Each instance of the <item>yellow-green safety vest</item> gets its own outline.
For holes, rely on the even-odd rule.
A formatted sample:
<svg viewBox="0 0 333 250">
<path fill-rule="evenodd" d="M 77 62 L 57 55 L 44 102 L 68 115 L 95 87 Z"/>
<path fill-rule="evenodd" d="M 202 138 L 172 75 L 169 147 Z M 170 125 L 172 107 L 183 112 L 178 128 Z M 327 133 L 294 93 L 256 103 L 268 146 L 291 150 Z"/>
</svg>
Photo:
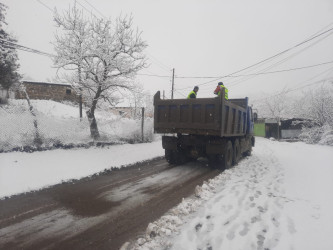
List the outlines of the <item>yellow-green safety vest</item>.
<svg viewBox="0 0 333 250">
<path fill-rule="evenodd" d="M 220 90 L 218 93 L 218 96 L 220 96 L 221 91 L 222 93 L 222 88 L 226 89 L 225 90 L 225 99 L 228 100 L 228 89 L 223 85 L 219 85 L 221 89 Z"/>
<path fill-rule="evenodd" d="M 189 97 L 193 94 L 195 94 L 196 97 L 197 95 L 197 93 L 193 90 L 192 90 L 187 97 L 187 99 L 191 99 L 191 97 Z"/>
</svg>

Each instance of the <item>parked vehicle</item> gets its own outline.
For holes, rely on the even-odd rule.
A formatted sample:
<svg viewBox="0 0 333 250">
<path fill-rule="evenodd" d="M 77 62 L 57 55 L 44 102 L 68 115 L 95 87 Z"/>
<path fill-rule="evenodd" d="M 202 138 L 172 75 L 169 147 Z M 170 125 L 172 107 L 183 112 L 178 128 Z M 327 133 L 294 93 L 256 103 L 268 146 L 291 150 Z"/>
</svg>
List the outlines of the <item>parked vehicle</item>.
<svg viewBox="0 0 333 250">
<path fill-rule="evenodd" d="M 206 157 L 212 162 L 218 162 L 221 168 L 228 168 L 238 163 L 242 155 L 250 155 L 255 142 L 253 131 L 253 116 L 252 109 L 248 104 L 248 98 L 240 99 L 224 99 L 224 90 L 220 96 L 213 98 L 179 99 L 164 100 L 160 98 L 159 90 L 154 97 L 154 132 L 162 134 L 162 145 L 165 150 L 165 158 L 171 164 L 177 164 L 185 162 L 190 159 L 196 159 L 199 157 Z"/>
</svg>

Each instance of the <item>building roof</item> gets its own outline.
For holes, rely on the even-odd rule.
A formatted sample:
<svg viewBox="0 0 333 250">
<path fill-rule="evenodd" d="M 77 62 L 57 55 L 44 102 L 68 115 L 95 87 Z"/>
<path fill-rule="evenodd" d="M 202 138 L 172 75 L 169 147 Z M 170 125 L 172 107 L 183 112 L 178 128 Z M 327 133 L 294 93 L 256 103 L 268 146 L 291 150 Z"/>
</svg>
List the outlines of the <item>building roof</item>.
<svg viewBox="0 0 333 250">
<path fill-rule="evenodd" d="M 51 85 L 64 86 L 71 87 L 71 85 L 70 84 L 62 83 L 57 83 L 45 82 L 29 81 L 24 80 L 21 82 L 26 83 L 40 85 Z"/>
</svg>

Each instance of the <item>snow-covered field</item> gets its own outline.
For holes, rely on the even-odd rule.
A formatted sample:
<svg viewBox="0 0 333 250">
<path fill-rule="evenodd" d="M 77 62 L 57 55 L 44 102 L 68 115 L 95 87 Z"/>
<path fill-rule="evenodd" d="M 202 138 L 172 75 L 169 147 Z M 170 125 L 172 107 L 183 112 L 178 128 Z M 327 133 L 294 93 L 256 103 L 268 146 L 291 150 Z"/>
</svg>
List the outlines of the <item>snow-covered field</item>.
<svg viewBox="0 0 333 250">
<path fill-rule="evenodd" d="M 92 141 L 90 135 L 89 123 L 83 110 L 83 117 L 80 121 L 79 114 L 79 108 L 71 104 L 64 104 L 48 100 L 31 100 L 37 120 L 38 130 L 43 143 L 42 147 L 50 147 L 61 144 L 86 144 Z M 9 151 L 15 148 L 29 146 L 33 146 L 35 132 L 34 119 L 30 112 L 26 100 L 19 100 L 9 99 L 9 105 L 0 105 L 0 151 Z M 136 141 L 141 140 L 141 119 L 136 120 L 124 118 L 109 111 L 98 109 L 95 114 L 101 136 L 101 141 L 111 142 Z M 147 140 L 152 140 L 153 120 L 149 118 L 145 119 L 144 135 Z"/>
<path fill-rule="evenodd" d="M 244 159 L 235 167 L 225 171 L 215 178 L 204 184 L 196 189 L 196 196 L 186 199 L 180 204 L 158 220 L 148 226 L 146 234 L 137 240 L 134 249 L 218 249 L 263 250 L 274 249 L 311 250 L 315 249 L 326 250 L 333 250 L 333 244 L 333 148 L 328 146 L 309 145 L 302 143 L 290 143 L 273 141 L 261 138 L 257 138 L 256 146 L 251 157 Z"/>
</svg>

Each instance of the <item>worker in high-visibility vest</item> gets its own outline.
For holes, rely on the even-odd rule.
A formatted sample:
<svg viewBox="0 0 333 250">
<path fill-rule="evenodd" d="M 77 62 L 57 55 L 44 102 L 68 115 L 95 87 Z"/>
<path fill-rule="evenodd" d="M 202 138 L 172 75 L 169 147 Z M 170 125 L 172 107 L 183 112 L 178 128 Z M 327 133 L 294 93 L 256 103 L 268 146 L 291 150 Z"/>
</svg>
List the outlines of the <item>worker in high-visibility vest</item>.
<svg viewBox="0 0 333 250">
<path fill-rule="evenodd" d="M 198 90 L 199 90 L 199 87 L 197 86 L 195 86 L 193 90 L 188 94 L 187 99 L 196 98 Z"/>
<path fill-rule="evenodd" d="M 223 82 L 219 82 L 214 92 L 214 94 L 218 95 L 219 97 L 222 91 L 224 87 L 225 90 L 225 99 L 228 100 L 228 89 L 224 86 Z"/>
</svg>

